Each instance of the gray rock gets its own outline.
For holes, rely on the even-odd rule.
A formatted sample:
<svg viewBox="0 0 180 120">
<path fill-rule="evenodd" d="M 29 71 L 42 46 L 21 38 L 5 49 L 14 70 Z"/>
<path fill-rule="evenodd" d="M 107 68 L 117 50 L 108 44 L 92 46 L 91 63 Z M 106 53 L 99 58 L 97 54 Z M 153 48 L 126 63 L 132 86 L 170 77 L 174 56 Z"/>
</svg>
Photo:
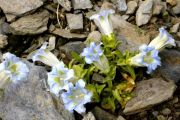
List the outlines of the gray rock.
<svg viewBox="0 0 180 120">
<path fill-rule="evenodd" d="M 117 117 L 109 113 L 98 107 L 95 107 L 92 111 L 92 112 L 94 115 L 96 119 L 97 120 L 116 120 L 117 118 Z"/>
<path fill-rule="evenodd" d="M 152 79 L 141 81 L 136 84 L 136 87 L 132 94 L 136 95 L 127 103 L 123 112 L 126 114 L 132 114 L 137 113 L 144 110 L 144 109 L 148 109 L 150 107 L 165 101 L 172 97 L 174 92 L 176 88 L 176 85 L 171 81 L 165 81 L 161 78 L 152 78 Z"/>
<path fill-rule="evenodd" d="M 72 0 L 72 4 L 74 9 L 76 10 L 77 9 L 85 9 L 92 8 L 92 4 L 90 0 Z"/>
<path fill-rule="evenodd" d="M 122 15 L 122 18 L 125 20 L 129 20 L 127 19 L 131 16 L 126 14 L 124 15 Z"/>
<path fill-rule="evenodd" d="M 57 0 L 58 3 L 64 8 L 66 9 L 64 10 L 70 11 L 71 9 L 71 1 L 67 0 Z"/>
<path fill-rule="evenodd" d="M 118 116 L 117 120 L 127 120 L 121 116 Z"/>
<path fill-rule="evenodd" d="M 68 112 L 67 111 L 65 115 L 64 113 L 64 109 L 63 107 L 61 112 L 57 111 L 54 101 L 51 96 L 49 92 L 45 91 L 45 89 L 43 89 L 43 81 L 48 78 L 47 77 L 47 71 L 42 67 L 35 66 L 32 64 L 28 62 L 26 62 L 30 70 L 29 74 L 26 81 L 22 82 L 16 87 L 12 87 L 12 85 L 7 88 L 4 93 L 4 97 L 2 101 L 0 101 L 0 117 L 4 120 L 74 120 L 74 118 L 72 114 Z"/>
<path fill-rule="evenodd" d="M 69 14 L 71 13 L 67 14 L 66 15 L 67 22 L 71 32 L 74 32 L 79 30 L 83 30 L 83 18 L 82 14 Z"/>
<path fill-rule="evenodd" d="M 164 7 L 163 2 L 160 0 L 153 0 L 154 4 L 153 5 L 152 15 L 159 15 L 162 11 Z"/>
<path fill-rule="evenodd" d="M 97 73 L 93 73 L 92 80 L 92 81 L 100 83 L 104 83 L 103 79 L 104 81 L 104 77 L 101 75 Z"/>
<path fill-rule="evenodd" d="M 112 15 L 112 17 L 111 17 L 114 30 L 117 35 L 117 39 L 121 41 L 122 41 L 122 43 L 118 48 L 119 50 L 124 51 L 128 49 L 128 50 L 133 51 L 138 50 L 140 45 L 144 44 L 148 44 L 150 42 L 150 38 L 148 34 L 144 31 L 132 24 L 123 20 L 121 16 L 117 15 Z"/>
<path fill-rule="evenodd" d="M 180 23 L 176 23 L 178 24 L 173 25 L 171 29 L 169 30 L 173 33 L 177 33 L 180 25 Z"/>
<path fill-rule="evenodd" d="M 162 64 L 160 68 L 159 66 L 158 72 L 160 72 L 161 76 L 168 80 L 172 80 L 176 82 L 180 81 L 180 75 L 179 77 L 180 71 L 180 52 L 175 50 L 165 50 L 161 52 L 160 55 Z"/>
<path fill-rule="evenodd" d="M 60 53 L 60 55 L 64 62 L 67 63 L 70 61 L 71 61 L 72 58 L 71 55 L 72 52 L 76 52 L 78 54 L 82 53 L 83 49 L 85 48 L 85 44 L 83 42 L 79 41 L 74 41 L 76 42 L 70 42 L 64 45 L 65 46 L 61 46 L 59 47 Z"/>
<path fill-rule="evenodd" d="M 180 14 L 180 0 L 177 0 L 177 5 L 172 8 L 172 9 L 175 14 Z"/>
<path fill-rule="evenodd" d="M 49 19 L 49 15 L 48 11 L 44 10 L 45 11 L 38 12 L 32 15 L 29 15 L 21 18 L 14 22 L 10 24 L 10 31 L 13 33 L 11 34 L 18 35 L 27 35 L 38 34 L 42 33 L 47 30 L 47 24 Z"/>
<path fill-rule="evenodd" d="M 92 31 L 88 36 L 86 40 L 86 41 L 83 42 L 87 45 L 91 43 L 91 42 L 100 43 L 101 41 L 101 33 L 98 31 Z"/>
<path fill-rule="evenodd" d="M 63 37 L 69 39 L 84 39 L 88 36 L 87 35 L 82 33 L 80 34 L 76 33 L 72 33 L 69 31 L 64 29 L 56 28 L 52 30 L 50 30 L 50 33 Z"/>
<path fill-rule="evenodd" d="M 171 114 L 171 110 L 168 108 L 166 108 L 162 110 L 162 114 L 165 115 L 167 115 Z"/>
<path fill-rule="evenodd" d="M 109 2 L 105 1 L 104 1 L 101 7 L 101 10 L 105 10 L 110 9 L 115 10 L 116 8 L 117 7 L 113 4 Z"/>
<path fill-rule="evenodd" d="M 127 8 L 126 14 L 133 14 L 138 6 L 137 2 L 135 1 L 129 1 L 127 4 L 128 10 Z"/>
<path fill-rule="evenodd" d="M 148 23 L 152 15 L 153 0 L 147 0 L 143 2 L 142 3 L 139 7 L 136 14 L 136 24 L 139 26 L 144 25 Z"/>
<path fill-rule="evenodd" d="M 83 118 L 82 120 L 96 120 L 92 112 L 88 112 Z"/>
<path fill-rule="evenodd" d="M 6 34 L 10 33 L 9 28 L 9 23 L 5 22 L 5 17 L 2 17 L 0 20 L 0 34 Z"/>
<path fill-rule="evenodd" d="M 127 8 L 126 0 L 117 0 L 117 7 L 120 12 L 124 12 L 128 9 Z"/>
<path fill-rule="evenodd" d="M 0 4 L 1 2 L 0 6 L 5 14 L 7 18 L 8 22 L 9 21 L 13 20 L 16 16 L 22 16 L 24 14 L 33 10 L 35 10 L 41 6 L 43 5 L 43 4 L 42 0 L 0 0 Z"/>
<path fill-rule="evenodd" d="M 8 43 L 7 39 L 8 37 L 8 36 L 0 34 L 0 48 L 4 48 Z"/>
</svg>

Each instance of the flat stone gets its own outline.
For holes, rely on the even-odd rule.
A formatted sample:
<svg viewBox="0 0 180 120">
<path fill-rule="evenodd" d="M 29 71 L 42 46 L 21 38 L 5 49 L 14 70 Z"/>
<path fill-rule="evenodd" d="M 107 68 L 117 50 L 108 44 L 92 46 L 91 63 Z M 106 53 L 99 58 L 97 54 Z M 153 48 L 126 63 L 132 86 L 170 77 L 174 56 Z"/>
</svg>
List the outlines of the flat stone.
<svg viewBox="0 0 180 120">
<path fill-rule="evenodd" d="M 51 94 L 44 89 L 44 83 L 47 78 L 47 72 L 44 67 L 34 66 L 32 63 L 26 62 L 30 70 L 26 80 L 22 82 L 16 87 L 11 85 L 6 89 L 5 88 L 4 96 L 2 101 L 0 101 L 0 115 L 1 119 L 6 120 L 75 120 L 74 116 L 70 113 L 65 110 L 63 104 L 61 110 L 62 111 L 58 111 L 53 99 L 52 98 Z"/>
<path fill-rule="evenodd" d="M 159 67 L 158 71 L 160 72 L 161 76 L 167 80 L 172 80 L 177 83 L 178 82 L 180 81 L 180 74 L 179 76 L 180 72 L 180 52 L 175 50 L 163 50 L 160 54 L 162 64 L 161 67 Z"/>
<path fill-rule="evenodd" d="M 88 112 L 83 118 L 82 120 L 96 120 L 92 112 Z"/>
<path fill-rule="evenodd" d="M 66 14 L 66 17 L 69 28 L 71 32 L 80 31 L 78 30 L 83 30 L 83 15 L 81 14 L 72 14 L 68 13 L 70 14 Z"/>
<path fill-rule="evenodd" d="M 101 33 L 98 31 L 93 31 L 90 33 L 89 34 L 87 38 L 84 42 L 86 45 L 90 44 L 91 42 L 100 43 L 101 41 Z"/>
<path fill-rule="evenodd" d="M 177 5 L 172 8 L 172 9 L 175 14 L 180 14 L 180 0 L 177 0 Z"/>
<path fill-rule="evenodd" d="M 18 35 L 31 35 L 38 34 L 42 33 L 47 30 L 47 24 L 49 19 L 49 15 L 48 11 L 44 10 L 45 11 L 38 12 L 32 15 L 30 15 L 22 17 L 16 21 L 10 24 L 10 31 L 13 33 L 11 34 Z"/>
<path fill-rule="evenodd" d="M 59 36 L 69 39 L 84 39 L 88 36 L 87 35 L 82 33 L 80 34 L 76 33 L 72 33 L 69 31 L 64 29 L 56 28 L 52 31 L 49 31 L 52 33 Z"/>
<path fill-rule="evenodd" d="M 71 9 L 71 1 L 67 0 L 57 0 L 57 1 L 66 11 L 70 11 Z"/>
<path fill-rule="evenodd" d="M 136 1 L 129 1 L 127 4 L 127 8 L 128 8 L 126 12 L 126 14 L 133 14 L 138 6 L 138 5 Z"/>
<path fill-rule="evenodd" d="M 72 0 L 72 4 L 74 9 L 76 10 L 77 9 L 85 9 L 92 8 L 92 4 L 90 0 Z"/>
<path fill-rule="evenodd" d="M 60 53 L 61 58 L 62 58 L 65 63 L 69 63 L 72 59 L 71 53 L 74 52 L 78 53 L 76 54 L 81 54 L 84 48 L 85 48 L 85 44 L 83 42 L 79 41 L 74 41 L 76 42 L 69 42 L 63 46 L 61 46 L 59 47 Z"/>
<path fill-rule="evenodd" d="M 178 24 L 173 25 L 171 29 L 169 30 L 173 33 L 177 33 L 180 25 L 180 23 L 176 23 Z"/>
<path fill-rule="evenodd" d="M 7 39 L 8 37 L 8 36 L 0 34 L 0 48 L 4 48 L 8 43 Z"/>
<path fill-rule="evenodd" d="M 94 115 L 96 119 L 97 120 L 117 120 L 117 117 L 113 115 L 108 112 L 107 112 L 102 109 L 98 107 L 95 107 L 92 111 L 92 112 Z"/>
<path fill-rule="evenodd" d="M 117 7 L 120 12 L 124 12 L 128 9 L 127 8 L 126 0 L 117 0 Z"/>
<path fill-rule="evenodd" d="M 145 33 L 145 31 L 144 31 L 139 28 L 138 28 L 134 25 L 124 20 L 121 16 L 117 15 L 112 15 L 111 17 L 114 30 L 117 35 L 117 39 L 121 41 L 122 42 L 121 45 L 119 45 L 118 49 L 123 52 L 127 50 L 133 51 L 138 50 L 140 45 L 144 44 L 148 44 L 150 42 L 150 38 L 149 34 Z"/>
<path fill-rule="evenodd" d="M 155 105 L 163 102 L 169 99 L 173 96 L 173 94 L 176 88 L 176 85 L 171 81 L 166 81 L 161 78 L 151 78 L 153 79 L 145 80 L 141 81 L 136 84 L 136 87 L 132 94 L 136 95 L 127 103 L 123 112 L 127 115 L 132 114 L 134 114 L 149 108 Z"/>
<path fill-rule="evenodd" d="M 147 1 L 143 1 L 142 4 L 141 3 L 136 13 L 136 24 L 139 26 L 144 25 L 148 23 L 152 15 L 153 0 L 145 0 Z"/>
<path fill-rule="evenodd" d="M 9 21 L 13 20 L 16 16 L 21 16 L 26 13 L 37 9 L 38 8 L 43 5 L 43 1 L 41 0 L 0 0 L 0 4 L 1 2 L 0 6 L 5 14 L 7 18 L 8 22 Z"/>
</svg>

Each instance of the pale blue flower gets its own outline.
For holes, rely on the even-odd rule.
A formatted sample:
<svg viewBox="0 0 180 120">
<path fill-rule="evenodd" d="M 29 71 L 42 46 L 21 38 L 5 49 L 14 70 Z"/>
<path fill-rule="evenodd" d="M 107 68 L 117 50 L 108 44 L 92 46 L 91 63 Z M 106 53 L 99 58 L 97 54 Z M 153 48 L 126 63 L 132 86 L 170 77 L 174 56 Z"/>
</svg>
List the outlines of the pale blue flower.
<svg viewBox="0 0 180 120">
<path fill-rule="evenodd" d="M 153 47 L 158 50 L 161 50 L 166 47 L 172 46 L 176 46 L 175 43 L 175 41 L 171 35 L 170 35 L 163 27 L 159 29 L 159 35 L 151 41 L 149 45 L 147 46 Z"/>
<path fill-rule="evenodd" d="M 71 83 L 70 85 L 69 83 L 69 89 L 68 91 L 61 94 L 62 99 L 65 105 L 65 109 L 66 109 L 71 112 L 73 112 L 73 110 L 78 111 L 76 112 L 81 113 L 85 112 L 86 108 L 85 110 L 84 104 L 85 104 L 91 101 L 92 93 L 86 89 L 85 88 L 85 82 L 81 79 L 79 80 L 78 81 L 75 86 Z"/>
<path fill-rule="evenodd" d="M 59 92 L 64 89 L 64 90 L 68 90 L 68 87 L 69 81 L 73 79 L 74 77 L 74 71 L 75 70 L 66 68 L 63 62 L 61 62 L 55 66 L 52 67 L 52 71 L 48 73 L 48 83 L 50 87 L 50 91 L 56 95 L 58 96 Z"/>
<path fill-rule="evenodd" d="M 0 79 L 1 84 L 0 82 L 1 85 L 0 86 L 4 83 L 5 83 L 9 78 L 11 82 L 16 84 L 17 83 L 22 80 L 25 80 L 28 74 L 29 70 L 26 64 L 20 60 L 21 59 L 12 54 L 8 52 L 8 53 L 3 54 L 3 58 L 4 60 L 0 65 L 0 75 L 1 81 Z"/>
<path fill-rule="evenodd" d="M 158 55 L 158 50 L 155 49 L 155 48 L 147 46 L 148 45 L 143 45 L 138 49 L 140 49 L 140 53 L 136 55 L 130 59 L 130 64 L 136 66 L 142 66 L 147 67 L 148 70 L 147 71 L 148 75 L 149 74 L 159 66 L 161 65 L 160 57 Z"/>
<path fill-rule="evenodd" d="M 115 11 L 110 9 L 111 10 L 103 10 L 101 11 L 97 14 L 91 16 L 90 18 L 92 21 L 93 19 L 95 23 L 99 28 L 102 34 L 107 35 L 109 35 L 107 36 L 111 35 L 112 32 L 113 34 L 113 29 L 112 24 L 110 19 L 110 15 L 114 13 L 115 13 Z"/>
<path fill-rule="evenodd" d="M 81 56 L 85 57 L 85 60 L 87 64 L 92 64 L 90 63 L 96 62 L 100 60 L 100 56 L 104 55 L 103 54 L 103 50 L 102 52 L 100 45 L 101 47 L 101 44 L 96 45 L 95 42 L 91 42 L 89 47 L 84 48 L 83 53 L 82 51 Z"/>
<path fill-rule="evenodd" d="M 49 51 L 51 50 L 47 49 L 47 44 L 49 43 L 45 42 L 40 49 L 37 50 L 32 53 L 28 56 L 28 58 L 33 60 L 33 62 L 38 61 L 39 61 L 47 65 L 51 66 L 51 67 L 60 63 L 60 62 L 55 55 L 51 52 Z"/>
</svg>

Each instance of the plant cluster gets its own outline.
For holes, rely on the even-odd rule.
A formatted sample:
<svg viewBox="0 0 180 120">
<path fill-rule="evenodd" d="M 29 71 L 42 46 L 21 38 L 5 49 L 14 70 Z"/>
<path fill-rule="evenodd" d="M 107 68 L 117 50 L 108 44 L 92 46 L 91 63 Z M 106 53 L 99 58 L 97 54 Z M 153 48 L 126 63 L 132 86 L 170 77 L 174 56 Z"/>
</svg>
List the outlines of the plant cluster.
<svg viewBox="0 0 180 120">
<path fill-rule="evenodd" d="M 47 44 L 49 43 L 44 43 L 41 48 L 35 51 L 28 56 L 34 61 L 39 61 L 51 67 L 52 69 L 48 74 L 47 72 L 48 77 L 47 81 L 49 86 L 50 92 L 58 97 L 63 100 L 65 108 L 70 112 L 77 111 L 78 113 L 82 113 L 86 111 L 85 107 L 84 105 L 89 102 L 96 102 L 100 103 L 101 107 L 113 111 L 120 107 L 124 108 L 127 102 L 133 97 L 131 93 L 135 86 L 135 82 L 136 76 L 134 68 L 139 67 L 147 67 L 147 73 L 149 74 L 159 66 L 161 65 L 161 60 L 159 56 L 159 52 L 164 48 L 168 46 L 175 46 L 175 41 L 169 33 L 163 28 L 159 28 L 159 35 L 151 41 L 148 45 L 144 44 L 139 47 L 139 52 L 131 53 L 127 51 L 123 53 L 117 49 L 117 45 L 121 43 L 117 41 L 115 36 L 110 18 L 114 11 L 112 10 L 104 10 L 99 13 L 92 16 L 90 19 L 94 21 L 97 26 L 102 34 L 102 41 L 98 42 L 93 42 L 93 40 L 89 40 L 89 42 L 86 46 L 83 51 L 80 55 L 74 52 L 72 54 L 73 59 L 67 66 L 60 60 L 48 49 Z M 8 81 L 9 79 L 14 83 L 24 79 L 24 78 L 28 73 L 28 69 L 26 65 L 18 58 L 11 54 L 8 53 L 4 54 L 5 61 L 0 64 L 0 77 L 3 77 L 0 81 L 0 88 L 2 88 L 7 78 L 2 75 L 4 73 L 8 75 Z M 99 81 L 92 80 L 93 75 L 101 76 Z"/>
</svg>

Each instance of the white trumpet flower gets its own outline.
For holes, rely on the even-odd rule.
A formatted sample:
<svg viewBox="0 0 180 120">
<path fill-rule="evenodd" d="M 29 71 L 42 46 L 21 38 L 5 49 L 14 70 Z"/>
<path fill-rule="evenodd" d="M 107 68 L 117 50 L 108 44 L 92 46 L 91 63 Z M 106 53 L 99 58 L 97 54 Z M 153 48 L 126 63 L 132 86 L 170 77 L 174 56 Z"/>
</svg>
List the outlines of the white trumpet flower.
<svg viewBox="0 0 180 120">
<path fill-rule="evenodd" d="M 111 10 L 103 10 L 101 11 L 97 14 L 92 15 L 90 18 L 92 21 L 93 19 L 95 23 L 98 27 L 103 35 L 105 35 L 109 36 L 113 33 L 113 29 L 112 24 L 110 19 L 110 15 L 114 13 L 115 13 L 115 11 L 110 9 Z"/>
<path fill-rule="evenodd" d="M 35 51 L 28 56 L 28 58 L 33 60 L 33 62 L 38 61 L 39 61 L 47 65 L 51 66 L 51 67 L 60 63 L 60 62 L 56 56 L 51 52 L 49 51 L 51 50 L 47 49 L 47 44 L 49 43 L 45 42 L 41 47 L 41 48 Z"/>
<path fill-rule="evenodd" d="M 60 91 L 63 90 L 68 90 L 68 85 L 70 80 L 71 80 L 75 77 L 74 75 L 74 71 L 75 70 L 66 68 L 64 63 L 63 62 L 59 62 L 61 63 L 57 65 L 52 67 L 52 71 L 48 73 L 48 83 L 50 88 L 50 92 L 51 92 L 58 96 Z"/>
<path fill-rule="evenodd" d="M 162 50 L 163 48 L 172 46 L 176 46 L 175 43 L 175 41 L 171 35 L 163 28 L 163 27 L 159 29 L 159 35 L 151 41 L 149 45 L 147 46 L 152 47 L 153 47 L 158 50 Z"/>
<path fill-rule="evenodd" d="M 0 88 L 5 88 L 7 84 L 8 85 L 11 82 L 15 84 L 22 80 L 25 80 L 26 76 L 27 77 L 29 70 L 26 64 L 19 59 L 21 58 L 19 58 L 14 55 L 10 53 L 6 53 L 2 55 L 4 56 L 3 57 L 4 61 L 0 64 Z"/>
</svg>

